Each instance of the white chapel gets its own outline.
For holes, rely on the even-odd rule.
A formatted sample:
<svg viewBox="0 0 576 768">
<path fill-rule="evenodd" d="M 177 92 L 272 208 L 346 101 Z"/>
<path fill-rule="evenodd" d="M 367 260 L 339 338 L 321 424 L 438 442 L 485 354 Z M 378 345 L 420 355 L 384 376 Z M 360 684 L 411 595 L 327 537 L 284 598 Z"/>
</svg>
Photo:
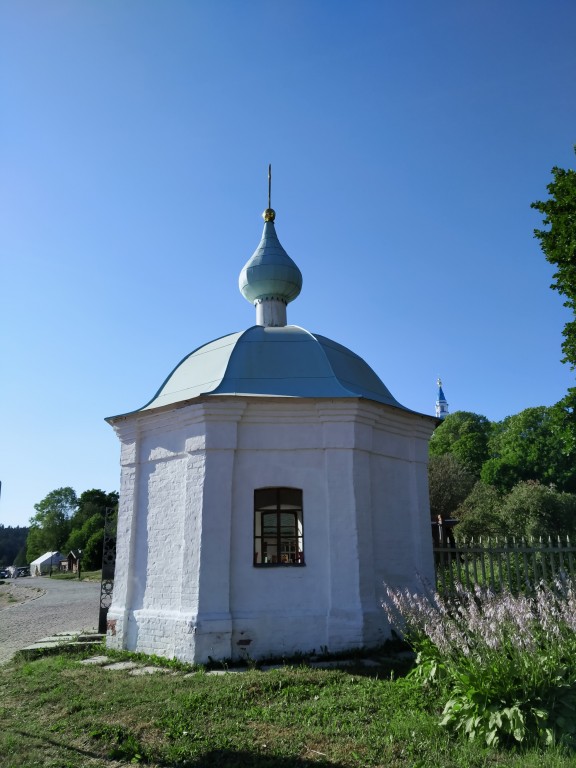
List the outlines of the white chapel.
<svg viewBox="0 0 576 768">
<path fill-rule="evenodd" d="M 255 325 L 200 346 L 178 364 L 149 403 L 136 411 L 108 418 L 121 442 L 121 483 L 114 590 L 108 617 L 107 646 L 202 663 L 212 659 L 262 658 L 323 649 L 333 652 L 382 644 L 390 632 L 382 606 L 385 584 L 420 589 L 420 578 L 434 581 L 427 475 L 428 441 L 437 420 L 401 406 L 366 362 L 343 345 L 287 322 L 287 305 L 299 296 L 303 275 L 280 243 L 275 229 L 275 212 L 268 206 L 260 244 L 240 272 L 239 291 L 256 309 Z"/>
</svg>

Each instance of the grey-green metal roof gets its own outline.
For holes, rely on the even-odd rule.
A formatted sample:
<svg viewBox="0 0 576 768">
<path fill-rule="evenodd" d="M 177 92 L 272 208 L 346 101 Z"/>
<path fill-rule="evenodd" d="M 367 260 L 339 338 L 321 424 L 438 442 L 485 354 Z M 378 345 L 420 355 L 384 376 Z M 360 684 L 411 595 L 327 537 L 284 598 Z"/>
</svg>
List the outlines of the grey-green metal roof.
<svg viewBox="0 0 576 768">
<path fill-rule="evenodd" d="M 145 411 L 194 399 L 202 395 L 237 395 L 303 398 L 363 398 L 407 410 L 393 396 L 377 375 L 363 359 L 345 347 L 323 336 L 313 334 L 297 326 L 288 325 L 283 327 L 254 326 L 243 332 L 227 335 L 198 348 L 180 362 L 168 377 L 153 398 L 137 411 Z"/>
</svg>

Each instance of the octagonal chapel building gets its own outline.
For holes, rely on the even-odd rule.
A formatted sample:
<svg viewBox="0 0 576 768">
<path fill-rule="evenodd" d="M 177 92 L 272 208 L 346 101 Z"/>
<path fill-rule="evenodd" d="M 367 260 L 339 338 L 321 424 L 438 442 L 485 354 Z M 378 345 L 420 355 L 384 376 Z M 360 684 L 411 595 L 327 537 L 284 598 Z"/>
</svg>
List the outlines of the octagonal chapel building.
<svg viewBox="0 0 576 768">
<path fill-rule="evenodd" d="M 302 273 L 280 244 L 275 229 L 275 211 L 267 208 L 261 242 L 239 275 L 240 292 L 256 308 L 256 323 L 248 329 L 216 339 L 193 351 L 178 364 L 149 403 L 136 411 L 108 418 L 121 442 L 121 484 L 114 591 L 108 615 L 107 646 L 201 663 L 213 659 L 261 658 L 324 649 L 333 652 L 380 645 L 390 634 L 382 606 L 384 584 L 419 589 L 420 578 L 434 580 L 427 477 L 428 441 L 437 420 L 401 406 L 365 360 L 333 340 L 287 323 L 287 305 L 301 293 Z"/>
</svg>

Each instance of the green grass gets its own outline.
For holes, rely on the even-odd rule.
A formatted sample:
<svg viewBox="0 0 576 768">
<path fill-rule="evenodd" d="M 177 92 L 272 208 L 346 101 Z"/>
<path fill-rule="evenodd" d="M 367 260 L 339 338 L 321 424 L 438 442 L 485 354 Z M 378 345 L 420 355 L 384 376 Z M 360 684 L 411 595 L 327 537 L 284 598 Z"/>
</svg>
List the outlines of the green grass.
<svg viewBox="0 0 576 768">
<path fill-rule="evenodd" d="M 94 768 L 123 766 L 140 763 L 155 766 L 298 768 L 325 766 L 332 768 L 522 768 L 565 768 L 576 765 L 576 757 L 558 750 L 517 753 L 492 750 L 458 737 L 451 737 L 437 725 L 440 705 L 413 681 L 382 679 L 362 671 L 323 671 L 302 666 L 262 672 L 253 668 L 241 674 L 213 676 L 199 670 L 185 677 L 185 670 L 143 677 L 78 664 L 78 659 L 62 655 L 31 661 L 17 660 L 0 668 L 0 768 Z"/>
<path fill-rule="evenodd" d="M 101 570 L 93 571 L 86 571 L 82 570 L 80 576 L 82 581 L 101 581 Z M 78 580 L 78 574 L 71 572 L 65 572 L 53 571 L 51 578 L 61 580 Z"/>
</svg>

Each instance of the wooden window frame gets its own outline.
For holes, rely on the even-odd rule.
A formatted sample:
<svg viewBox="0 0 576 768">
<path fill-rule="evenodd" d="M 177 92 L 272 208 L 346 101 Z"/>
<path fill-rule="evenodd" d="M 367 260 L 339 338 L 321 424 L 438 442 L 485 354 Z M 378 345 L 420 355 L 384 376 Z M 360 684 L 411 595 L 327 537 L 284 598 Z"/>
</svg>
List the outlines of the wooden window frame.
<svg viewBox="0 0 576 768">
<path fill-rule="evenodd" d="M 284 487 L 267 487 L 254 490 L 254 545 L 253 566 L 259 568 L 282 567 L 301 567 L 305 565 L 303 541 L 303 495 L 301 489 Z M 286 526 L 286 516 L 293 516 L 293 525 Z M 265 524 L 265 517 L 272 518 L 272 523 Z"/>
</svg>

